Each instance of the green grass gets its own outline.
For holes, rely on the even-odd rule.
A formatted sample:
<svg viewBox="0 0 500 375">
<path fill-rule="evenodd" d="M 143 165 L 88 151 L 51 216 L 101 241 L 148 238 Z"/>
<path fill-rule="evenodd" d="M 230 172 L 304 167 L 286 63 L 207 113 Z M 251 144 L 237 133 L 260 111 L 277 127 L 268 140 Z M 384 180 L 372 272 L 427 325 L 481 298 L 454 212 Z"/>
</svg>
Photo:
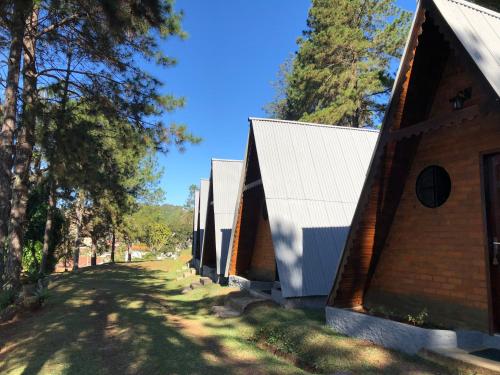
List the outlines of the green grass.
<svg viewBox="0 0 500 375">
<path fill-rule="evenodd" d="M 355 374 L 417 374 L 459 373 L 438 367 L 418 358 L 406 356 L 336 334 L 324 326 L 322 311 L 287 310 L 272 306 L 257 306 L 241 317 L 221 320 L 212 315 L 211 308 L 214 304 L 222 304 L 225 295 L 235 290 L 214 285 L 201 288 L 183 295 L 179 292 L 195 278 L 176 280 L 184 259 L 102 266 L 57 276 L 50 286 L 50 295 L 43 309 L 34 314 L 0 326 L 0 374 L 7 374 L 214 374 L 303 374 L 305 369 L 323 373 L 345 371 Z"/>
</svg>

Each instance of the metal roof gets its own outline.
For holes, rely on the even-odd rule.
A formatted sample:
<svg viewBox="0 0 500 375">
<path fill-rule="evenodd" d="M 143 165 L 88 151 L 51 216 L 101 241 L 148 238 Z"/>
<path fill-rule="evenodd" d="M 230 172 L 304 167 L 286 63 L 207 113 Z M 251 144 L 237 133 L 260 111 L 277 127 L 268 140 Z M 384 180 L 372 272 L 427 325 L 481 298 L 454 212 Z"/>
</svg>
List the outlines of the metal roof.
<svg viewBox="0 0 500 375">
<path fill-rule="evenodd" d="M 204 233 L 206 221 L 208 203 L 209 185 L 209 179 L 200 179 L 200 205 L 199 209 L 200 211 L 199 228 L 200 250 L 200 254 L 202 248 L 203 250 Z"/>
<path fill-rule="evenodd" d="M 236 200 L 238 192 L 242 165 L 242 161 L 232 160 L 212 159 L 212 173 L 211 173 L 213 192 L 214 217 L 215 231 L 216 257 L 216 266 L 217 274 L 222 274 L 221 270 L 225 270 L 228 257 L 229 244 L 232 230 L 233 219 L 235 211 Z"/>
<path fill-rule="evenodd" d="M 196 249 L 198 241 L 198 230 L 199 232 L 198 225 L 199 203 L 199 190 L 196 190 L 195 193 L 194 200 L 193 221 L 193 230 L 192 249 L 193 249 L 192 253 L 194 254 L 194 250 Z"/>
<path fill-rule="evenodd" d="M 329 293 L 355 209 L 378 136 L 378 130 L 361 129 L 286 121 L 250 118 L 251 126 L 253 131 L 264 191 L 283 296 L 288 297 L 316 296 L 325 295 Z"/>
<path fill-rule="evenodd" d="M 485 77 L 496 92 L 500 97 L 500 14 L 491 10 L 469 2 L 461 0 L 433 0 L 439 11 L 477 65 Z"/>
</svg>

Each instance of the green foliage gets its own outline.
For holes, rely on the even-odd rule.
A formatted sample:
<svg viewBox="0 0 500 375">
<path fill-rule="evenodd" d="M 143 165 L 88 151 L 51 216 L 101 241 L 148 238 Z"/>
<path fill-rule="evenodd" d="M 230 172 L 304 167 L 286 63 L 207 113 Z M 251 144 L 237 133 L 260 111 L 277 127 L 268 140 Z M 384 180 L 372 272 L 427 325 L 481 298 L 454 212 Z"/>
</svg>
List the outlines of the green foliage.
<svg viewBox="0 0 500 375">
<path fill-rule="evenodd" d="M 13 303 L 14 303 L 16 296 L 16 292 L 12 289 L 3 289 L 5 290 L 0 290 L 0 311 Z"/>
<path fill-rule="evenodd" d="M 299 120 L 356 127 L 373 125 L 382 115 L 385 109 L 385 104 L 394 80 L 391 64 L 399 59 L 407 36 L 410 23 L 410 14 L 397 7 L 392 0 L 313 0 L 303 37 L 298 40 L 299 49 L 291 64 L 285 65 L 282 69 L 281 95 L 268 108 L 273 116 L 293 120 Z"/>
<path fill-rule="evenodd" d="M 198 189 L 198 186 L 194 184 L 192 184 L 191 186 L 190 184 L 189 190 L 188 197 L 184 206 L 184 208 L 189 209 L 193 209 L 195 205 L 195 194 Z"/>
<path fill-rule="evenodd" d="M 39 283 L 39 284 L 35 290 L 34 292 L 34 296 L 35 296 L 39 299 L 40 303 L 43 303 L 49 298 L 50 294 L 48 288 Z"/>
<path fill-rule="evenodd" d="M 145 243 L 152 249 L 153 253 L 158 253 L 167 243 L 172 236 L 172 232 L 168 226 L 163 223 L 158 222 L 154 223 L 150 223 L 145 229 Z"/>
<path fill-rule="evenodd" d="M 413 315 L 409 314 L 406 318 L 409 323 L 415 326 L 422 326 L 427 323 L 428 319 L 428 314 L 427 309 L 424 308 L 421 312 L 416 315 Z"/>
<path fill-rule="evenodd" d="M 25 246 L 23 250 L 22 265 L 22 270 L 28 274 L 30 278 L 35 276 L 39 270 L 39 266 L 42 256 L 42 251 L 43 243 L 39 241 L 29 240 L 25 242 Z"/>
<path fill-rule="evenodd" d="M 38 243 L 43 244 L 45 227 L 48 211 L 48 190 L 46 180 L 43 180 L 30 191 L 30 195 L 28 201 L 27 215 L 28 223 L 25 235 L 25 246 L 23 252 L 31 252 L 31 244 Z M 63 234 L 62 234 L 65 219 L 60 209 L 55 208 L 53 213 L 52 224 L 52 229 L 49 242 L 47 265 L 46 271 L 49 272 L 53 270 L 57 261 L 55 257 L 55 249 L 61 243 Z M 23 264 L 23 270 L 27 270 Z M 23 253 L 23 258 L 27 255 Z M 38 263 L 41 260 L 37 259 Z M 32 268 L 36 263 L 34 262 Z"/>
<path fill-rule="evenodd" d="M 284 327 L 268 325 L 261 327 L 256 331 L 253 340 L 258 342 L 262 341 L 281 352 L 289 354 L 294 354 L 294 347 L 293 338 L 288 335 L 289 331 Z"/>
<path fill-rule="evenodd" d="M 126 231 L 128 236 L 132 242 L 141 242 L 148 243 L 148 230 L 154 223 L 160 223 L 169 228 L 172 233 L 169 243 L 171 246 L 170 252 L 175 245 L 188 241 L 192 234 L 192 211 L 186 209 L 182 207 L 165 204 L 163 205 L 140 205 L 138 211 L 126 217 L 125 220 Z"/>
</svg>

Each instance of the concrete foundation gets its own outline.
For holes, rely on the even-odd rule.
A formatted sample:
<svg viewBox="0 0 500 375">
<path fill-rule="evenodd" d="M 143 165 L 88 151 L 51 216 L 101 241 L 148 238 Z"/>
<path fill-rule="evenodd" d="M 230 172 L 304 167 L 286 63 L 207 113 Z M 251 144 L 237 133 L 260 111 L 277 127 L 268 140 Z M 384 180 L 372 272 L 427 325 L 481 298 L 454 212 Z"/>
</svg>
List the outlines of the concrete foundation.
<svg viewBox="0 0 500 375">
<path fill-rule="evenodd" d="M 201 276 L 205 276 L 210 278 L 211 279 L 215 282 L 219 281 L 218 280 L 218 279 L 215 268 L 213 268 L 204 265 L 200 273 Z"/>
<path fill-rule="evenodd" d="M 326 324 L 337 332 L 349 336 L 367 340 L 381 346 L 401 351 L 410 354 L 417 354 L 421 349 L 434 350 L 449 350 L 458 348 L 468 350 L 487 347 L 500 349 L 500 336 L 492 336 L 476 331 L 459 331 L 422 328 L 390 320 L 364 314 L 345 309 L 326 307 Z"/>
<path fill-rule="evenodd" d="M 230 286 L 237 287 L 244 290 L 252 291 L 265 292 L 268 296 L 268 298 L 286 308 L 301 308 L 320 309 L 325 307 L 327 296 L 313 296 L 293 298 L 283 298 L 279 282 L 274 282 L 254 281 L 238 276 L 230 276 L 228 280 L 228 285 Z"/>
</svg>

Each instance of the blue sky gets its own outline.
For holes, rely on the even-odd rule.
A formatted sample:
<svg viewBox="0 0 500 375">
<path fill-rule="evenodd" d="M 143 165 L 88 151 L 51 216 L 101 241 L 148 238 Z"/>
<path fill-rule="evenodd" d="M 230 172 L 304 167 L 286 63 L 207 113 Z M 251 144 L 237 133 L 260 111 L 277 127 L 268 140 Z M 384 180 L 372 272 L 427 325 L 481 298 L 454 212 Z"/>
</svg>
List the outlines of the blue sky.
<svg viewBox="0 0 500 375">
<path fill-rule="evenodd" d="M 204 139 L 200 145 L 190 146 L 181 154 L 174 149 L 165 156 L 159 156 L 159 162 L 165 172 L 160 185 L 166 192 L 166 203 L 184 204 L 189 184 L 198 184 L 200 177 L 208 177 L 211 157 L 235 159 L 242 159 L 248 133 L 248 116 L 266 117 L 262 107 L 274 98 L 274 90 L 270 82 L 276 79 L 279 65 L 296 50 L 296 40 L 304 29 L 310 0 L 177 0 L 177 7 L 185 12 L 183 26 L 190 36 L 186 41 L 170 40 L 163 43 L 162 48 L 169 55 L 178 59 L 178 65 L 173 68 L 153 72 L 166 83 L 165 91 L 186 97 L 187 103 L 185 108 L 165 117 L 166 122 L 186 123 L 192 132 Z M 416 0 L 397 0 L 398 4 L 405 9 L 413 11 L 416 5 Z"/>
</svg>

